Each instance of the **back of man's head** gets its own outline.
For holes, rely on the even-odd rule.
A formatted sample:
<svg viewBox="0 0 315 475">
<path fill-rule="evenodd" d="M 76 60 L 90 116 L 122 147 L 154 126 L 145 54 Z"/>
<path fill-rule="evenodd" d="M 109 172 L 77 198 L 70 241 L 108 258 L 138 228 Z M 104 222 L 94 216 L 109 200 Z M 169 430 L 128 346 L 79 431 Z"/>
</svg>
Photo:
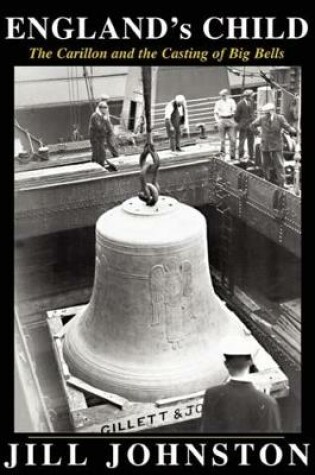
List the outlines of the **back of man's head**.
<svg viewBox="0 0 315 475">
<path fill-rule="evenodd" d="M 233 336 L 225 339 L 224 343 L 223 354 L 225 358 L 225 364 L 231 376 L 235 376 L 244 374 L 248 373 L 250 368 L 252 364 L 252 351 L 253 353 L 251 337 L 246 336 Z"/>
<path fill-rule="evenodd" d="M 252 360 L 251 356 L 245 355 L 225 355 L 225 364 L 231 376 L 235 376 L 240 375 L 246 373 L 248 373 L 252 364 Z"/>
</svg>

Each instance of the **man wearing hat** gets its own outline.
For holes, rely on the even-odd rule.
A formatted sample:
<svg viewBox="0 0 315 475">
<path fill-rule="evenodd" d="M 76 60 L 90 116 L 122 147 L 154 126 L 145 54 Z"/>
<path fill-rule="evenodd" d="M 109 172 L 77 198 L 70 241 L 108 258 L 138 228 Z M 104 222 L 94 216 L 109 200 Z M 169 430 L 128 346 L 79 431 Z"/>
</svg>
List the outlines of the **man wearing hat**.
<svg viewBox="0 0 315 475">
<path fill-rule="evenodd" d="M 287 123 L 286 119 L 281 115 L 275 113 L 275 105 L 272 103 L 267 103 L 261 108 L 263 115 L 255 120 L 252 124 L 252 130 L 257 132 L 257 128 L 261 127 L 261 147 L 263 166 L 264 178 L 270 181 L 271 177 L 271 170 L 275 169 L 277 184 L 283 188 L 285 184 L 285 174 L 283 152 L 283 146 L 282 131 L 284 130 L 291 134 L 295 134 L 296 130 Z"/>
<path fill-rule="evenodd" d="M 92 161 L 96 162 L 103 166 L 104 166 L 105 162 L 109 165 L 109 170 L 116 171 L 118 170 L 116 166 L 106 158 L 106 146 L 111 152 L 114 158 L 119 156 L 115 143 L 113 128 L 110 118 L 107 102 L 103 100 L 97 105 L 95 112 L 91 115 L 89 125 L 89 135 L 92 148 Z"/>
<path fill-rule="evenodd" d="M 228 381 L 224 384 L 210 388 L 205 393 L 201 423 L 201 432 L 206 433 L 222 433 L 226 434 L 231 433 L 273 433 L 281 431 L 280 417 L 277 403 L 274 398 L 256 389 L 249 378 L 250 370 L 253 364 L 252 357 L 252 349 L 249 341 L 251 337 L 246 337 L 232 338 L 226 339 L 223 351 L 225 360 L 224 362 L 230 376 Z"/>
<path fill-rule="evenodd" d="M 250 124 L 254 121 L 254 116 L 253 91 L 249 89 L 246 89 L 243 94 L 243 98 L 238 102 L 234 118 L 239 128 L 239 160 L 243 159 L 245 150 L 244 149 L 245 141 L 247 141 L 248 158 L 253 161 L 254 155 L 254 134 Z"/>
<path fill-rule="evenodd" d="M 221 97 L 215 104 L 214 111 L 214 115 L 216 123 L 217 123 L 220 136 L 221 146 L 221 152 L 225 154 L 225 140 L 226 134 L 228 135 L 230 144 L 230 158 L 235 160 L 235 125 L 234 116 L 236 108 L 236 103 L 231 97 L 227 97 L 229 93 L 227 89 L 222 89 L 219 94 Z"/>
<path fill-rule="evenodd" d="M 170 147 L 171 151 L 182 151 L 180 146 L 181 128 L 183 125 L 183 130 L 188 132 L 188 113 L 186 101 L 185 97 L 182 95 L 177 95 L 174 99 L 167 104 L 165 108 L 165 124 L 167 132 L 168 137 L 170 141 Z"/>
</svg>

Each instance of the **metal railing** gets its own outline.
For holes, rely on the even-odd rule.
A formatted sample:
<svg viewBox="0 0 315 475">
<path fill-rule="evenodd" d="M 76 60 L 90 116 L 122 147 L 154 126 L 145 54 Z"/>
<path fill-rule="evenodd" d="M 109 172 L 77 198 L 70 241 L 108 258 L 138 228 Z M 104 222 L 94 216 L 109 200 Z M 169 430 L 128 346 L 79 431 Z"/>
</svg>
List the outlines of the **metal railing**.
<svg viewBox="0 0 315 475">
<path fill-rule="evenodd" d="M 220 96 L 211 96 L 209 97 L 204 97 L 187 100 L 188 117 L 190 132 L 191 132 L 201 123 L 209 130 L 214 130 L 216 122 L 214 116 L 214 109 L 216 101 L 220 99 Z M 158 133 L 165 130 L 164 119 L 165 107 L 168 102 L 162 102 L 155 104 L 153 112 L 152 110 L 153 120 L 153 128 L 156 133 Z M 241 93 L 236 95 L 229 95 L 234 99 L 239 100 Z"/>
<path fill-rule="evenodd" d="M 211 96 L 209 97 L 204 97 L 187 100 L 188 116 L 189 127 L 191 132 L 201 123 L 209 130 L 215 130 L 216 122 L 214 116 L 214 109 L 216 101 L 220 99 L 220 96 Z M 155 104 L 152 110 L 153 124 L 153 129 L 155 133 L 165 132 L 164 118 L 165 108 L 168 102 L 161 102 Z M 277 98 L 276 104 L 277 108 L 277 112 L 281 112 L 282 96 L 281 91 Z M 243 95 L 241 94 L 233 94 L 228 97 L 232 97 L 237 103 Z M 257 93 L 255 91 L 253 96 L 256 105 L 256 99 Z"/>
</svg>

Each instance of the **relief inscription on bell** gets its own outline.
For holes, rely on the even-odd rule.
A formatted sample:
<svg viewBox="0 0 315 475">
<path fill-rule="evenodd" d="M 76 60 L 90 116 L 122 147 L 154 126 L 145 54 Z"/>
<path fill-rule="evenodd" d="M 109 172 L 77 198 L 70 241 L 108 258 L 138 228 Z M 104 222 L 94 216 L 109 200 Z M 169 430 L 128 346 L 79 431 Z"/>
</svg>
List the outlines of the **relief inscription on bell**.
<svg viewBox="0 0 315 475">
<path fill-rule="evenodd" d="M 190 331 L 189 324 L 191 319 L 196 318 L 193 311 L 193 301 L 192 268 L 191 263 L 188 259 L 180 263 L 175 259 L 169 259 L 167 263 L 153 266 L 150 273 L 150 280 L 152 311 L 152 318 L 151 325 L 163 325 L 165 338 L 170 345 L 174 349 L 180 348 L 184 338 Z"/>
</svg>

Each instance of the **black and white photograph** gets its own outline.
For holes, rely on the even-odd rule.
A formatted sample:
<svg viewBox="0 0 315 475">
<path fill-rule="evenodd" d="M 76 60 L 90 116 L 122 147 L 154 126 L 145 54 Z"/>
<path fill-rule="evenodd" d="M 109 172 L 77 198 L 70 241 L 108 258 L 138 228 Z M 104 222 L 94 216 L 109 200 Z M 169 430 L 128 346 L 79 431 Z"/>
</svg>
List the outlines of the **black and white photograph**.
<svg viewBox="0 0 315 475">
<path fill-rule="evenodd" d="M 14 251 L 14 432 L 108 435 L 192 434 L 196 435 L 263 435 L 300 434 L 302 429 L 301 377 L 302 373 L 301 308 L 302 93 L 303 67 L 294 65 L 243 65 L 150 65 L 92 65 L 88 60 L 86 65 L 14 65 Z"/>
</svg>

